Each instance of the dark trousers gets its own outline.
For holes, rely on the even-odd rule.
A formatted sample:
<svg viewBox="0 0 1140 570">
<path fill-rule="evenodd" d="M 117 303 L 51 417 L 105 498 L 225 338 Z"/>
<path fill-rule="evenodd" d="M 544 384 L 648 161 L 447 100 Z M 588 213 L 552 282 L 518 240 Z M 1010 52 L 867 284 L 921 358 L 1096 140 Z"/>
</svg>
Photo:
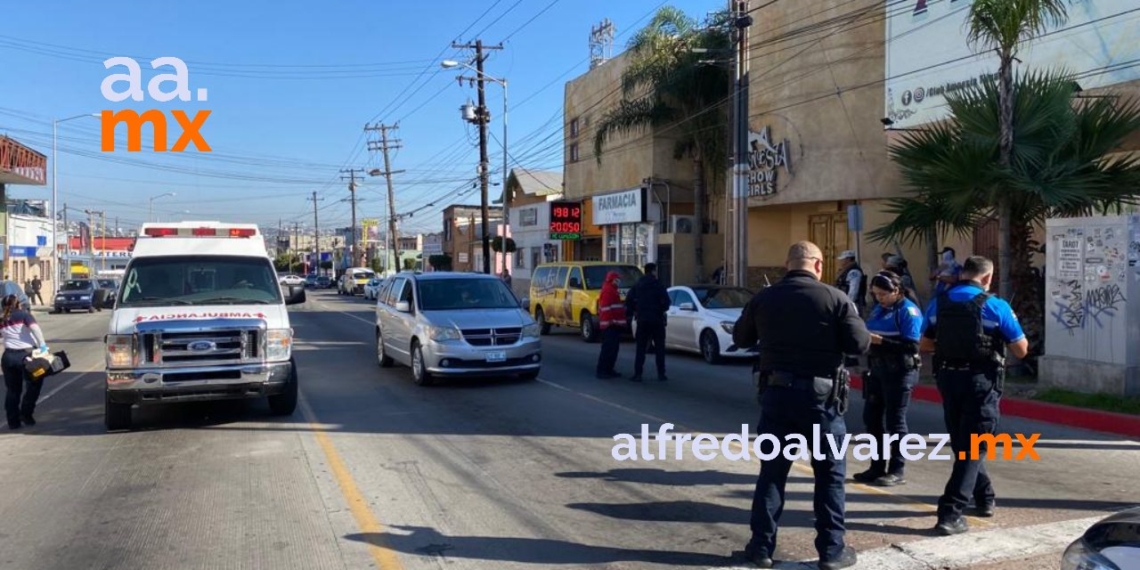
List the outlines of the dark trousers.
<svg viewBox="0 0 1140 570">
<path fill-rule="evenodd" d="M 884 474 L 889 473 L 902 477 L 904 473 L 905 458 L 900 454 L 900 444 L 902 437 L 908 435 L 907 412 L 913 389 L 918 381 L 919 373 L 917 369 L 909 370 L 899 367 L 886 367 L 872 366 L 871 371 L 864 379 L 864 398 L 863 419 L 867 433 L 876 437 L 881 442 L 886 434 L 898 434 L 898 439 L 892 441 L 890 449 L 890 457 L 872 461 L 871 468 L 874 472 Z"/>
<path fill-rule="evenodd" d="M 950 436 L 953 455 L 953 466 L 950 478 L 938 503 L 938 514 L 940 521 L 960 516 L 972 497 L 978 507 L 994 500 L 995 493 L 983 462 L 988 446 L 983 442 L 979 447 L 979 459 L 970 458 L 971 434 L 991 434 L 995 432 L 999 418 L 1000 393 L 995 389 L 998 371 L 943 370 L 938 372 L 937 381 L 942 399 L 947 432 Z M 959 452 L 966 452 L 966 459 L 959 459 Z"/>
<path fill-rule="evenodd" d="M 636 331 L 636 348 L 634 370 L 634 376 L 641 376 L 649 342 L 653 342 L 655 349 L 655 357 L 656 371 L 659 377 L 665 376 L 665 342 L 666 328 L 664 323 L 645 323 L 638 321 Z"/>
<path fill-rule="evenodd" d="M 602 331 L 601 340 L 601 347 L 597 364 L 596 374 L 600 375 L 614 372 L 614 369 L 619 352 L 623 331 L 622 327 L 610 326 Z"/>
<path fill-rule="evenodd" d="M 37 304 L 44 304 L 43 299 L 39 290 L 35 290 L 33 294 L 29 296 L 29 303 L 35 302 Z"/>
<path fill-rule="evenodd" d="M 838 447 L 846 434 L 845 421 L 834 406 L 826 406 L 815 393 L 810 378 L 804 380 L 802 388 L 769 387 L 761 396 L 761 413 L 757 434 L 773 434 L 785 447 L 788 434 L 802 434 L 811 446 L 813 423 L 820 426 L 823 460 L 816 460 L 813 452 L 812 465 L 815 480 L 814 493 L 814 507 L 816 536 L 815 545 L 821 561 L 832 561 L 839 557 L 845 547 L 845 495 L 846 457 L 833 454 L 826 436 L 832 433 Z M 775 554 L 779 521 L 785 504 L 785 488 L 792 463 L 783 455 L 781 447 L 781 454 L 774 459 L 762 461 L 752 506 L 750 551 L 771 555 Z M 761 451 L 766 454 L 772 452 L 770 442 L 763 444 Z"/>
<path fill-rule="evenodd" d="M 31 381 L 26 372 L 24 359 L 31 354 L 31 350 L 18 350 L 6 349 L 0 359 L 0 367 L 2 367 L 6 389 L 5 408 L 9 427 L 16 427 L 20 425 L 22 417 L 32 416 L 42 387 L 42 381 Z"/>
</svg>

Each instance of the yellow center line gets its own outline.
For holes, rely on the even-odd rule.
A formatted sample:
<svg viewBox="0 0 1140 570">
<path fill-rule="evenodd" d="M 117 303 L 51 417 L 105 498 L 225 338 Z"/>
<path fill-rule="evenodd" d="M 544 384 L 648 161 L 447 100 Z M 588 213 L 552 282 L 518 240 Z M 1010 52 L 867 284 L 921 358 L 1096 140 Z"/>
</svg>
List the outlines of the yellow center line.
<svg viewBox="0 0 1140 570">
<path fill-rule="evenodd" d="M 887 497 L 901 504 L 913 507 L 925 512 L 937 512 L 937 507 L 904 495 L 900 495 L 880 488 L 853 481 L 847 484 L 859 490 Z M 673 423 L 622 405 L 539 378 L 539 382 L 548 386 L 568 392 L 589 400 L 594 401 L 659 423 Z M 798 461 L 792 462 L 792 467 L 805 474 L 814 474 L 810 464 Z M 981 527 L 990 527 L 993 523 L 974 517 L 965 516 L 971 523 Z M 678 424 L 674 424 L 675 430 L 693 433 L 698 433 L 694 429 Z M 736 451 L 743 453 L 742 445 L 735 441 L 729 441 Z"/>
<path fill-rule="evenodd" d="M 396 554 L 392 549 L 376 544 L 384 528 L 370 508 L 366 499 L 359 489 L 349 470 L 322 425 L 317 419 L 307 401 L 303 397 L 300 401 L 302 411 L 317 441 L 324 453 L 332 473 L 351 512 L 360 531 L 373 538 L 367 542 L 371 556 L 381 570 L 404 570 Z"/>
</svg>

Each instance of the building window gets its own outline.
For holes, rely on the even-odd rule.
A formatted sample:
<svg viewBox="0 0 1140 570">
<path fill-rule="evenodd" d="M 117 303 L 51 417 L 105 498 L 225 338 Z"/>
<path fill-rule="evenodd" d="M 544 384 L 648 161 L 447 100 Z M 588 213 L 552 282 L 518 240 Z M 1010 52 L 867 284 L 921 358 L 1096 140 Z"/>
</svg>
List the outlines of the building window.
<svg viewBox="0 0 1140 570">
<path fill-rule="evenodd" d="M 579 147 L 578 143 L 572 143 L 570 146 L 570 162 L 577 162 L 579 159 Z"/>
<path fill-rule="evenodd" d="M 527 208 L 519 211 L 520 220 L 519 225 L 523 227 L 531 226 L 535 226 L 538 224 L 537 215 L 537 208 Z"/>
<path fill-rule="evenodd" d="M 571 130 L 570 137 L 577 137 L 579 134 L 579 118 L 573 118 L 570 123 L 570 132 Z"/>
<path fill-rule="evenodd" d="M 448 242 L 452 240 L 451 234 L 452 232 L 452 221 L 450 218 L 446 218 L 444 222 L 444 232 L 443 241 Z"/>
<path fill-rule="evenodd" d="M 542 252 L 546 247 L 544 244 L 543 248 L 536 247 L 531 249 L 531 269 L 537 268 L 540 264 L 542 260 L 541 258 Z"/>
</svg>

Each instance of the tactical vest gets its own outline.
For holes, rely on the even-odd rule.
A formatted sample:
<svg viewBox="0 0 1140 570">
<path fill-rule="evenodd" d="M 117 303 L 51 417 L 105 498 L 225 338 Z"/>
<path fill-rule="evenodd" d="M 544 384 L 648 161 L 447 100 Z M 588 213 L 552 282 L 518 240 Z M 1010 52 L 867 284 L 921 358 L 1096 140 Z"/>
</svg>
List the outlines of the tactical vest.
<svg viewBox="0 0 1140 570">
<path fill-rule="evenodd" d="M 850 299 L 857 305 L 861 305 L 865 304 L 867 293 L 867 277 L 865 272 L 863 272 L 860 266 L 857 264 L 848 268 L 841 273 L 837 279 L 835 286 L 846 294 L 850 291 L 850 275 L 853 270 L 859 270 L 861 277 L 857 297 Z"/>
<path fill-rule="evenodd" d="M 995 353 L 996 342 L 993 335 L 985 333 L 982 314 L 984 306 L 989 298 L 989 293 L 982 292 L 967 301 L 957 302 L 950 300 L 948 288 L 938 296 L 936 315 L 936 357 L 945 362 L 955 364 L 974 364 L 992 361 Z"/>
</svg>

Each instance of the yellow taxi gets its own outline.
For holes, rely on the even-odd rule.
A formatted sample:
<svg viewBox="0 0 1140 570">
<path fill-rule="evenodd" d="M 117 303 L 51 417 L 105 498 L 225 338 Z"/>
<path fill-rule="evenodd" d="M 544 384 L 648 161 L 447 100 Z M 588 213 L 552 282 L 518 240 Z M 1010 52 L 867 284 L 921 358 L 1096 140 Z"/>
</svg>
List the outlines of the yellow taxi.
<svg viewBox="0 0 1140 570">
<path fill-rule="evenodd" d="M 539 265 L 532 274 L 529 295 L 529 311 L 540 325 L 542 334 L 548 334 L 553 325 L 579 328 L 583 339 L 587 342 L 596 342 L 601 334 L 598 325 L 598 302 L 602 286 L 608 273 L 614 270 L 621 275 L 619 290 L 623 301 L 629 289 L 644 275 L 636 265 L 608 262 L 581 262 L 571 261 Z"/>
</svg>

